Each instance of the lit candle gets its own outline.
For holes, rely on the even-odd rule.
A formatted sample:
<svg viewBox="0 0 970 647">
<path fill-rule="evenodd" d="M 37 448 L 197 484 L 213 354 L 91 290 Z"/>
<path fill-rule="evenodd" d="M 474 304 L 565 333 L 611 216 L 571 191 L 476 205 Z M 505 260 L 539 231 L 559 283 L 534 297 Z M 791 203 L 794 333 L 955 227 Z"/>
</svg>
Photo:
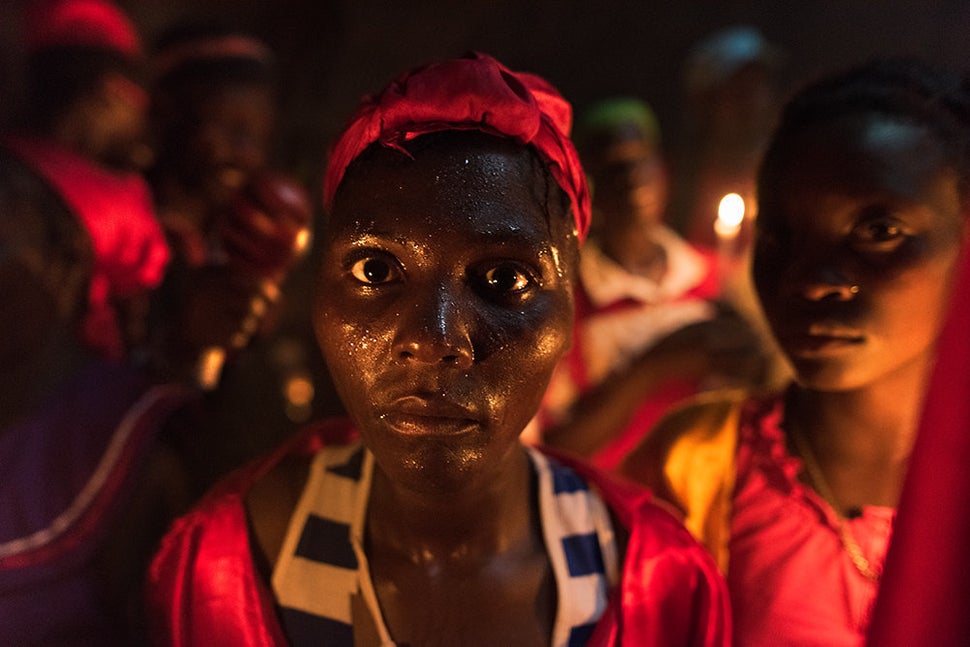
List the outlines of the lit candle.
<svg viewBox="0 0 970 647">
<path fill-rule="evenodd" d="M 737 239 L 740 232 L 745 213 L 745 202 L 741 195 L 734 193 L 729 193 L 720 200 L 717 216 L 714 223 L 714 228 L 717 239 L 718 263 L 718 272 L 722 293 L 730 282 L 730 277 L 737 252 Z"/>
</svg>

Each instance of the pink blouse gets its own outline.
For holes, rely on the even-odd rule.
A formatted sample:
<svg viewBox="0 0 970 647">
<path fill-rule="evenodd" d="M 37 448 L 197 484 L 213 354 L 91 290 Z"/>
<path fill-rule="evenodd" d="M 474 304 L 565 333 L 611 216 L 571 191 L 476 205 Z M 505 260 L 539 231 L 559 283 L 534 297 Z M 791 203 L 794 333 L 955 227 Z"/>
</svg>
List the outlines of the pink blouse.
<svg viewBox="0 0 970 647">
<path fill-rule="evenodd" d="M 817 494 L 797 479 L 803 463 L 787 453 L 784 431 L 780 428 L 784 411 L 783 401 L 778 397 L 765 400 L 751 400 L 745 405 L 740 430 L 738 466 L 731 531 L 728 581 L 734 610 L 736 645 L 754 645 L 862 645 L 879 585 L 863 576 L 852 563 L 840 540 L 836 512 Z M 869 506 L 849 522 L 851 533 L 874 568 L 882 570 L 896 512 L 892 508 Z"/>
</svg>

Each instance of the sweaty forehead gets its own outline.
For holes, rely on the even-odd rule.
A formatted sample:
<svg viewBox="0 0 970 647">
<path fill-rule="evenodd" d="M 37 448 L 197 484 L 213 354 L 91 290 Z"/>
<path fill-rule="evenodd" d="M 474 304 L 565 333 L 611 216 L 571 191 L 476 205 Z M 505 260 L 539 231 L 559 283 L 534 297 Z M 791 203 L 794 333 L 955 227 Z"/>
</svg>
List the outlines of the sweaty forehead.
<svg viewBox="0 0 970 647">
<path fill-rule="evenodd" d="M 376 143 L 372 144 L 350 164 L 338 189 L 338 194 L 350 180 L 374 182 L 380 174 L 404 170 L 413 172 L 438 170 L 453 165 L 457 159 L 466 164 L 465 159 L 485 157 L 499 158 L 504 156 L 509 162 L 504 172 L 520 174 L 524 180 L 531 154 L 528 148 L 508 139 L 473 131 L 447 131 L 424 135 L 408 142 L 401 149 Z M 521 165 L 512 164 L 517 159 Z"/>
<path fill-rule="evenodd" d="M 563 206 L 551 197 L 558 188 L 527 148 L 500 138 L 477 133 L 444 137 L 426 136 L 417 141 L 405 152 L 376 146 L 366 152 L 349 168 L 336 195 L 330 226 L 338 228 L 377 217 L 384 226 L 409 225 L 403 219 L 420 219 L 431 214 L 446 213 L 451 215 L 446 224 L 473 229 L 535 229 L 538 223 L 545 236 L 550 235 L 549 218 L 564 219 Z M 381 216 L 396 214 L 399 220 L 389 222 Z"/>
</svg>

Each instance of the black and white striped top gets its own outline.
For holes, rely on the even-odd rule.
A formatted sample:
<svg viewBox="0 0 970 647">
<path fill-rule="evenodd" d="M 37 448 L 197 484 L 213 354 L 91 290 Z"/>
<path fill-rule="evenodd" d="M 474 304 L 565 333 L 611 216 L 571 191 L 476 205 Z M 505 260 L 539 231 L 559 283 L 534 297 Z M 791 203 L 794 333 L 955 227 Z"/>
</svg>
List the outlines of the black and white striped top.
<svg viewBox="0 0 970 647">
<path fill-rule="evenodd" d="M 284 629 L 293 645 L 353 646 L 353 612 L 365 607 L 383 645 L 394 645 L 380 611 L 363 548 L 364 524 L 373 468 L 373 456 L 359 444 L 323 449 L 314 459 L 307 484 L 293 515 L 272 579 Z M 617 582 L 619 569 L 616 542 L 609 513 L 603 501 L 576 473 L 535 450 L 527 448 L 538 479 L 539 510 L 546 549 L 554 571 L 558 594 L 558 606 L 551 644 L 558 647 L 584 645 L 606 605 L 609 590 Z"/>
</svg>

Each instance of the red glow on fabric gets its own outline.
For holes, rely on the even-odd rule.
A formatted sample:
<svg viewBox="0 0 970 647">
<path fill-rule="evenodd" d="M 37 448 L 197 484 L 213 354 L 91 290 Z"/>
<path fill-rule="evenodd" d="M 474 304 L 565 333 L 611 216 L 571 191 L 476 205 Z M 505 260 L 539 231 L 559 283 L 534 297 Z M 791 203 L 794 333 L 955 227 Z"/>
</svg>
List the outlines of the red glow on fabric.
<svg viewBox="0 0 970 647">
<path fill-rule="evenodd" d="M 124 353 L 119 323 L 111 302 L 114 297 L 126 298 L 145 293 L 160 284 L 169 260 L 170 254 L 162 229 L 155 216 L 150 192 L 143 178 L 135 173 L 119 173 L 97 166 L 89 160 L 49 142 L 26 138 L 9 138 L 5 144 L 26 162 L 55 189 L 88 232 L 95 258 L 89 293 L 89 306 L 83 329 L 85 342 L 110 357 L 119 357 Z"/>
<path fill-rule="evenodd" d="M 590 199 L 586 180 L 575 149 L 569 138 L 572 121 L 572 107 L 553 86 L 534 74 L 511 71 L 489 55 L 474 52 L 466 57 L 435 63 L 406 72 L 379 94 L 365 97 L 331 152 L 324 180 L 324 204 L 328 209 L 332 207 L 335 194 L 349 164 L 371 144 L 377 142 L 387 147 L 402 150 L 404 143 L 421 135 L 446 130 L 476 130 L 507 137 L 534 148 L 549 165 L 550 172 L 569 198 L 579 237 L 584 238 L 590 222 Z"/>
<path fill-rule="evenodd" d="M 158 643 L 179 647 L 202 644 L 217 646 L 250 647 L 288 644 L 280 624 L 272 592 L 253 564 L 244 500 L 252 485 L 286 458 L 311 455 L 327 444 L 346 443 L 357 436 L 349 421 L 334 419 L 307 428 L 267 458 L 244 467 L 216 486 L 189 515 L 177 521 L 168 536 L 164 539 L 148 573 L 146 592 L 151 630 Z M 552 457 L 569 466 L 596 489 L 621 523 L 630 530 L 623 576 L 586 645 L 600 647 L 627 645 L 682 645 L 694 647 L 725 647 L 731 644 L 731 614 L 725 585 L 712 559 L 665 507 L 655 504 L 650 494 L 637 485 L 601 471 L 563 453 L 547 451 Z"/>
<path fill-rule="evenodd" d="M 54 47 L 75 46 L 99 47 L 116 51 L 133 60 L 141 57 L 142 49 L 140 39 L 134 26 L 128 17 L 112 3 L 105 0 L 38 0 L 29 4 L 25 17 L 25 40 L 28 51 L 36 51 Z"/>
<path fill-rule="evenodd" d="M 928 389 L 920 426 L 900 502 L 896 524 L 870 628 L 868 644 L 883 647 L 900 647 L 917 644 L 940 646 L 965 644 L 970 633 L 970 553 L 966 550 L 970 537 L 970 469 L 966 466 L 970 452 L 970 282 L 970 255 L 965 247 L 961 268 L 956 278 L 950 313 L 939 343 L 937 361 Z"/>
</svg>

